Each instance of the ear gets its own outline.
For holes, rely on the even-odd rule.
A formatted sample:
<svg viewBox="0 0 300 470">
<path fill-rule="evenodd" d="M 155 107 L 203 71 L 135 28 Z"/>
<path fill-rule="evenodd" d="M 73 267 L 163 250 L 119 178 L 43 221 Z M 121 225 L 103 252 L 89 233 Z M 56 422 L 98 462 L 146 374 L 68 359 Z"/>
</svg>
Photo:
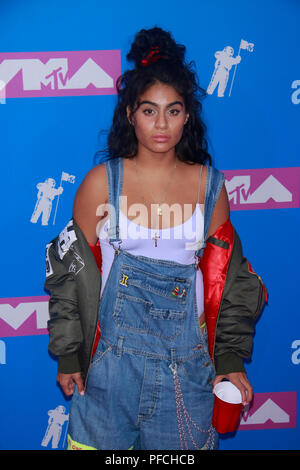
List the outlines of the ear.
<svg viewBox="0 0 300 470">
<path fill-rule="evenodd" d="M 132 112 L 129 106 L 127 106 L 126 109 L 127 118 L 130 124 L 130 125 L 134 125 L 133 120 Z"/>
<path fill-rule="evenodd" d="M 184 125 L 187 123 L 189 118 L 189 114 L 187 113 L 185 118 Z"/>
</svg>

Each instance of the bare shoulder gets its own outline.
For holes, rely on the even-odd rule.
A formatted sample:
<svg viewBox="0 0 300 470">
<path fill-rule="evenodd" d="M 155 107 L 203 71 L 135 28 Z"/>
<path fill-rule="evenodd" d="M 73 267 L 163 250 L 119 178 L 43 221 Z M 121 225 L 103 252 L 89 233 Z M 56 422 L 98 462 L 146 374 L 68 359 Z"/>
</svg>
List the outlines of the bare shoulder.
<svg viewBox="0 0 300 470">
<path fill-rule="evenodd" d="M 208 232 L 208 236 L 213 234 L 218 228 L 221 225 L 226 222 L 226 221 L 230 215 L 230 210 L 228 196 L 226 188 L 225 183 L 224 183 L 221 190 L 216 204 L 211 218 L 210 225 Z"/>
<path fill-rule="evenodd" d="M 92 191 L 97 188 L 103 191 L 107 186 L 107 181 L 105 164 L 98 164 L 89 171 L 84 178 L 78 190 L 79 192 L 83 189 L 89 192 Z"/>
<path fill-rule="evenodd" d="M 85 235 L 89 243 L 94 244 L 97 239 L 96 227 L 98 222 L 105 216 L 104 208 L 108 201 L 108 190 L 105 164 L 99 164 L 93 168 L 86 174 L 76 193 L 73 206 L 73 216 Z"/>
</svg>

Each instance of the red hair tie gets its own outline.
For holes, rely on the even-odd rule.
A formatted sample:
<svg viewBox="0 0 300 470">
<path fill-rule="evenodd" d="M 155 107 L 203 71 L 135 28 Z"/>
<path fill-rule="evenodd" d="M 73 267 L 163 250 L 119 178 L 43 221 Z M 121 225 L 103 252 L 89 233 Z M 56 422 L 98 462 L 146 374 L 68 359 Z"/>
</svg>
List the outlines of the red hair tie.
<svg viewBox="0 0 300 470">
<path fill-rule="evenodd" d="M 160 55 L 160 51 L 158 46 L 153 46 L 150 50 L 146 57 L 141 61 L 141 65 L 144 66 L 144 67 L 156 62 L 161 58 L 165 58 L 165 56 Z"/>
</svg>

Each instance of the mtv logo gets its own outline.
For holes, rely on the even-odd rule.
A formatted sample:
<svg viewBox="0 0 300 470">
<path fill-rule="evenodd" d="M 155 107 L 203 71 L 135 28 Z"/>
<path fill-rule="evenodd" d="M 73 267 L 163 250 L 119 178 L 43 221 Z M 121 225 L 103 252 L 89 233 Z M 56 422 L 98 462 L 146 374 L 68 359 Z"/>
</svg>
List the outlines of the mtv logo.
<svg viewBox="0 0 300 470">
<path fill-rule="evenodd" d="M 295 428 L 297 425 L 297 392 L 274 392 L 272 393 L 258 393 L 254 394 L 254 398 L 248 410 L 246 409 L 242 414 L 240 424 L 238 430 L 261 429 Z"/>
<path fill-rule="evenodd" d="M 33 335 L 48 334 L 47 323 L 49 316 L 48 304 L 49 300 L 49 296 L 37 296 L 33 297 L 27 297 L 5 298 L 0 299 L 0 336 L 3 337 L 22 336 Z"/>
<path fill-rule="evenodd" d="M 121 73 L 120 50 L 92 50 L 90 51 L 64 51 L 28 52 L 0 53 L 0 82 L 5 84 L 6 98 L 27 97 L 64 96 L 89 95 L 101 95 L 116 94 L 116 81 Z"/>
<path fill-rule="evenodd" d="M 280 168 L 224 171 L 226 180 L 225 184 L 228 195 L 231 210 L 245 210 L 270 209 L 299 207 L 300 177 L 300 167 L 295 167 L 291 168 Z"/>
</svg>

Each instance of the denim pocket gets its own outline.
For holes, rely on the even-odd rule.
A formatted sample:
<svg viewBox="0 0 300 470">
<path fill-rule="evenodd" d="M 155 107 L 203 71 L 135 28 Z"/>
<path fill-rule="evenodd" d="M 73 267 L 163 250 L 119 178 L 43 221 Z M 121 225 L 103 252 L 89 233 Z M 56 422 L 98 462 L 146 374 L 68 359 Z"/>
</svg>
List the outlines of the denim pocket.
<svg viewBox="0 0 300 470">
<path fill-rule="evenodd" d="M 156 308 L 150 296 L 147 299 L 128 295 L 118 292 L 117 298 L 113 315 L 114 320 L 118 327 L 133 331 L 142 334 L 156 336 L 168 340 L 172 340 L 182 332 L 186 314 L 185 310 L 176 310 L 165 304 L 165 308 Z"/>
<path fill-rule="evenodd" d="M 129 266 L 124 264 L 121 269 L 119 285 L 119 290 L 124 292 L 127 291 L 126 294 L 147 299 L 155 299 L 160 302 L 167 301 L 171 301 L 170 305 L 175 304 L 185 305 L 187 297 L 190 291 L 190 280 L 177 277 L 170 277 L 160 274 L 150 273 L 135 267 Z"/>
<path fill-rule="evenodd" d="M 167 309 L 151 308 L 149 312 L 149 328 L 148 332 L 153 335 L 168 340 L 172 340 L 181 333 L 184 323 L 186 312 L 184 311 L 171 310 Z"/>
<path fill-rule="evenodd" d="M 108 352 L 112 351 L 112 347 L 110 346 L 103 345 L 100 340 L 98 347 L 93 357 L 93 359 L 91 363 L 90 368 L 91 369 L 100 362 L 101 362 L 103 358 L 107 355 Z"/>
</svg>

